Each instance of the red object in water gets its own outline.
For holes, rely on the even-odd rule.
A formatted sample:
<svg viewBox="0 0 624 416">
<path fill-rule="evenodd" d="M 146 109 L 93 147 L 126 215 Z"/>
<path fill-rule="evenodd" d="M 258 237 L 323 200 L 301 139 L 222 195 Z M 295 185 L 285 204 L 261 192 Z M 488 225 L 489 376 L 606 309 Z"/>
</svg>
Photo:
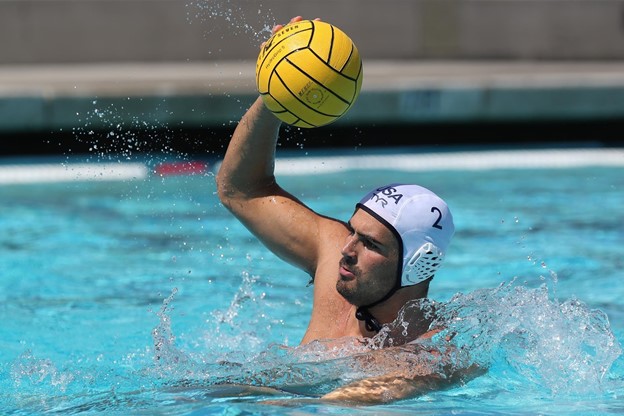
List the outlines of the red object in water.
<svg viewBox="0 0 624 416">
<path fill-rule="evenodd" d="M 163 163 L 155 167 L 155 173 L 158 175 L 163 176 L 186 175 L 203 174 L 208 172 L 208 164 L 204 162 L 200 161 L 187 161 L 185 162 L 169 162 Z"/>
</svg>

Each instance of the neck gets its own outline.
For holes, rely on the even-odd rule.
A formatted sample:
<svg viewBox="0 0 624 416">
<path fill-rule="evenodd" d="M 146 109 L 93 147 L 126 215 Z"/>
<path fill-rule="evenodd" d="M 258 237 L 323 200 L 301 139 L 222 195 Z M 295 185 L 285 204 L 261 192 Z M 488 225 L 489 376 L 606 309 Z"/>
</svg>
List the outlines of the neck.
<svg viewBox="0 0 624 416">
<path fill-rule="evenodd" d="M 363 309 L 363 316 L 365 316 L 366 312 L 376 320 L 381 325 L 392 323 L 397 317 L 399 312 L 404 305 L 411 300 L 423 298 L 427 296 L 428 288 L 428 281 L 416 285 L 402 288 L 396 291 L 391 297 L 384 301 L 369 307 L 358 308 L 359 311 Z"/>
<path fill-rule="evenodd" d="M 383 302 L 368 308 L 369 313 L 373 315 L 381 324 L 388 324 L 394 321 L 403 305 L 410 300 L 402 289 L 400 289 L 391 297 Z"/>
</svg>

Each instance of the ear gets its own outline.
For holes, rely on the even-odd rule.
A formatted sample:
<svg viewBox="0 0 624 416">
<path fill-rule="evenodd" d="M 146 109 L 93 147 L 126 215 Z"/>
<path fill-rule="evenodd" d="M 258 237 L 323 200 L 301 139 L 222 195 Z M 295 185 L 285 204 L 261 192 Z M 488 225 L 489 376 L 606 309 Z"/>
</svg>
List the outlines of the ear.
<svg viewBox="0 0 624 416">
<path fill-rule="evenodd" d="M 407 262 L 405 265 L 402 276 L 402 285 L 404 286 L 417 284 L 426 280 L 430 280 L 441 265 L 444 254 L 433 244 L 428 242 L 422 245 Z"/>
</svg>

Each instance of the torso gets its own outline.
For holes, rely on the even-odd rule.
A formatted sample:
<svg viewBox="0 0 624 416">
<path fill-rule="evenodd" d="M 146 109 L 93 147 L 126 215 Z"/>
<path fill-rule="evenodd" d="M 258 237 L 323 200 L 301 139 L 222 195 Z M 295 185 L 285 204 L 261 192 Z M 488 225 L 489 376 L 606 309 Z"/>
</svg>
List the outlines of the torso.
<svg viewBox="0 0 624 416">
<path fill-rule="evenodd" d="M 376 333 L 367 331 L 364 323 L 355 318 L 356 307 L 345 300 L 336 290 L 336 284 L 338 277 L 338 264 L 341 257 L 341 251 L 342 245 L 349 233 L 345 226 L 332 220 L 323 225 L 329 226 L 319 234 L 328 236 L 322 245 L 323 249 L 319 254 L 319 261 L 314 276 L 314 293 L 313 308 L 309 324 L 301 344 L 306 344 L 315 340 L 322 340 L 342 338 L 346 337 L 367 338 L 373 337 Z M 405 343 L 423 336 L 428 326 L 421 316 L 410 316 L 405 319 L 415 324 L 407 326 L 409 332 L 406 337 L 396 333 L 396 346 Z M 403 326 L 398 331 L 403 333 Z"/>
<path fill-rule="evenodd" d="M 314 298 L 312 314 L 310 320 L 307 330 L 301 342 L 303 344 L 316 340 L 325 339 L 332 339 L 346 337 L 354 337 L 373 336 L 365 331 L 363 333 L 360 323 L 355 317 L 356 306 L 352 305 L 339 295 L 335 288 L 335 279 L 333 288 L 327 283 L 323 283 L 323 279 L 315 279 L 314 288 Z M 333 274 L 338 274 L 336 269 Z"/>
<path fill-rule="evenodd" d="M 314 295 L 312 315 L 306 332 L 301 342 L 305 344 L 315 340 L 340 338 L 345 337 L 357 337 L 374 336 L 374 333 L 368 333 L 364 327 L 355 317 L 356 307 L 345 300 L 336 290 L 336 284 L 338 277 L 338 264 L 340 260 L 342 247 L 348 234 L 348 230 L 342 224 L 335 222 L 327 222 L 331 229 L 326 229 L 322 234 L 331 237 L 322 245 L 323 249 L 319 255 L 319 260 L 314 277 Z"/>
</svg>

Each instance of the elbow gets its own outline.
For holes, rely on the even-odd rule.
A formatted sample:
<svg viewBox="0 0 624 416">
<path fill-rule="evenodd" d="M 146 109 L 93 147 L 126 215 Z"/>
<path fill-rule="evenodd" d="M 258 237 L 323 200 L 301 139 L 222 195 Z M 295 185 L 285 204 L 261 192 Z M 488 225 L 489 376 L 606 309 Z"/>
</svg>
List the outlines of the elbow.
<svg viewBox="0 0 624 416">
<path fill-rule="evenodd" d="M 245 186 L 243 186 L 235 181 L 232 181 L 229 174 L 220 170 L 216 176 L 216 181 L 217 195 L 222 205 L 230 211 L 234 213 L 240 209 L 250 197 L 249 191 L 247 191 Z"/>
<path fill-rule="evenodd" d="M 243 175 L 221 168 L 217 173 L 215 178 L 217 195 L 222 205 L 237 216 L 242 215 L 249 207 L 252 200 L 272 195 L 276 195 L 280 190 L 276 184 L 273 176 L 270 176 L 266 181 L 261 181 L 248 175 Z"/>
<path fill-rule="evenodd" d="M 224 206 L 230 210 L 232 205 L 233 197 L 235 194 L 231 185 L 226 179 L 224 174 L 220 170 L 216 177 L 216 181 L 217 195 L 220 201 Z"/>
<path fill-rule="evenodd" d="M 219 170 L 216 176 L 216 181 L 217 195 L 221 203 L 231 211 L 233 206 L 239 203 L 244 204 L 252 199 L 272 195 L 274 195 L 279 192 L 279 188 L 275 182 L 275 178 L 271 175 L 264 182 L 257 179 L 251 180 L 245 180 L 245 178 L 232 177 L 229 173 Z"/>
</svg>

